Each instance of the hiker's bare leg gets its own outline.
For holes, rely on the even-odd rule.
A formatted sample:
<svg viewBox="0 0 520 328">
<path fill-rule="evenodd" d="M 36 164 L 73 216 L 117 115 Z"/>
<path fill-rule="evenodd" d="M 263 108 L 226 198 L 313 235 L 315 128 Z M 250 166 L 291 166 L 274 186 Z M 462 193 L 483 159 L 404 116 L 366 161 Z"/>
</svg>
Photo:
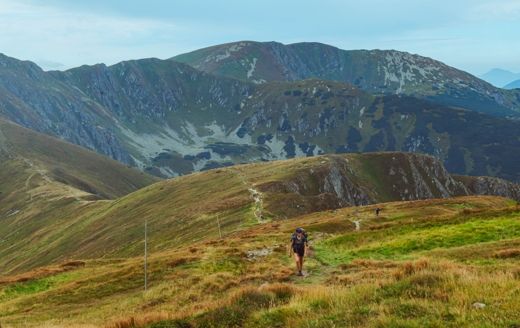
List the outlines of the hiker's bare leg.
<svg viewBox="0 0 520 328">
<path fill-rule="evenodd" d="M 294 253 L 294 255 L 297 271 L 298 271 L 302 270 L 300 268 L 300 262 L 299 258 L 300 259 L 298 254 L 296 253 Z"/>
<path fill-rule="evenodd" d="M 302 256 L 300 257 L 299 258 L 299 271 L 302 271 L 303 269 L 304 257 Z"/>
</svg>

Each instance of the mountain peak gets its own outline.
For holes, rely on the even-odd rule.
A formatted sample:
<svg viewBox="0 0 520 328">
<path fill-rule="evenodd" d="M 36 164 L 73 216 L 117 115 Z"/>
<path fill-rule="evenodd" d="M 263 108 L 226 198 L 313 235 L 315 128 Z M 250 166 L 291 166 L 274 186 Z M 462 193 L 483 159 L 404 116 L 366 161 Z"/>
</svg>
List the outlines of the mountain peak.
<svg viewBox="0 0 520 328">
<path fill-rule="evenodd" d="M 514 116 L 520 109 L 516 96 L 494 87 L 488 83 L 468 73 L 449 66 L 439 61 L 415 54 L 394 50 L 343 50 L 336 47 L 316 42 L 303 42 L 286 45 L 275 42 L 261 42 L 241 41 L 206 48 L 177 56 L 171 59 L 190 65 L 199 70 L 212 74 L 260 84 L 272 81 L 294 81 L 312 78 L 350 83 L 368 92 L 378 94 L 402 94 L 418 96 L 429 99 L 436 98 L 446 105 L 466 108 L 470 106 L 476 111 L 491 112 L 504 116 Z M 483 99 L 475 107 L 475 95 Z"/>
<path fill-rule="evenodd" d="M 520 79 L 518 80 L 516 80 L 510 83 L 505 86 L 504 85 L 504 89 L 520 89 Z"/>
<path fill-rule="evenodd" d="M 481 78 L 497 87 L 501 88 L 514 81 L 520 79 L 520 73 L 515 73 L 511 71 L 499 68 L 494 68 L 489 71 L 481 76 Z"/>
<path fill-rule="evenodd" d="M 0 53 L 0 67 L 1 67 L 5 69 L 19 69 L 21 68 L 27 70 L 38 71 L 43 72 L 43 71 L 38 65 L 31 61 L 25 60 L 20 60 L 13 57 L 8 56 L 3 53 Z"/>
</svg>

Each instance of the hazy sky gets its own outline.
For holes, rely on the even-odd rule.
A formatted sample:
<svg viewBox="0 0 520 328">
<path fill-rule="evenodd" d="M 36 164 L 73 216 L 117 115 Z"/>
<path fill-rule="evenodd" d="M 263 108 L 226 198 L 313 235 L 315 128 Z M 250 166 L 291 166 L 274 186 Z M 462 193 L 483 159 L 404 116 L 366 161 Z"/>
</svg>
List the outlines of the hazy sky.
<svg viewBox="0 0 520 328">
<path fill-rule="evenodd" d="M 0 52 L 15 57 L 34 61 L 46 69 L 63 69 L 84 64 L 104 63 L 112 64 L 122 60 L 149 57 L 168 58 L 180 53 L 220 43 L 242 40 L 275 41 L 290 43 L 305 41 L 316 41 L 326 43 L 345 49 L 397 49 L 435 58 L 456 67 L 480 74 L 496 66 L 520 73 L 520 0 L 399 0 L 323 0 L 315 1 L 297 0 L 146 0 L 141 1 L 123 0 L 18 0 L 0 0 Z"/>
</svg>

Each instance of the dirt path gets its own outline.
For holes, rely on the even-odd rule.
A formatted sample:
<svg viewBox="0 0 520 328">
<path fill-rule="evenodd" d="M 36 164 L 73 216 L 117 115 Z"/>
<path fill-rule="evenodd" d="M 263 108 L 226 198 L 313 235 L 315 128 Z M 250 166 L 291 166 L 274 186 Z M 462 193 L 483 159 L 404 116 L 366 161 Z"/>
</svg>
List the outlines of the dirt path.
<svg viewBox="0 0 520 328">
<path fill-rule="evenodd" d="M 355 231 L 359 231 L 361 228 L 361 224 L 362 220 L 359 217 L 359 208 L 356 206 L 354 209 L 353 214 L 356 219 L 352 221 L 355 226 Z"/>
<path fill-rule="evenodd" d="M 48 193 L 57 194 L 62 194 L 56 199 L 60 199 L 66 197 L 72 197 L 78 201 L 85 201 L 81 197 L 88 193 L 86 193 L 70 186 L 65 184 L 59 183 L 53 180 L 47 175 L 47 171 L 38 167 L 31 161 L 25 158 L 24 157 L 24 162 L 28 165 L 33 172 L 30 175 L 25 182 L 25 187 L 26 191 L 30 196 L 28 202 L 33 201 L 35 188 L 39 188 L 44 186 L 40 184 L 40 185 L 36 187 L 31 187 L 31 181 L 36 175 L 40 175 L 45 182 L 45 186 L 49 188 L 45 191 Z"/>
<path fill-rule="evenodd" d="M 263 197 L 261 192 L 255 188 L 253 184 L 248 181 L 244 173 L 238 169 L 232 168 L 231 170 L 235 172 L 243 184 L 247 187 L 249 192 L 251 196 L 254 201 L 254 209 L 253 213 L 257 221 L 261 223 L 265 221 L 263 217 Z"/>
</svg>

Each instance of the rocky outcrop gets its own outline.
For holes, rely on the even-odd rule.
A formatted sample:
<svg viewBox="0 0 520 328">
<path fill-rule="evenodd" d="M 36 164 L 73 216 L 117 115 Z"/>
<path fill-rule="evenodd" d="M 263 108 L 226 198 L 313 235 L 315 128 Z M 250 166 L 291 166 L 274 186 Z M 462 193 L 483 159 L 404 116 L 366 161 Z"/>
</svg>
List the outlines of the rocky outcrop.
<svg viewBox="0 0 520 328">
<path fill-rule="evenodd" d="M 406 151 L 431 154 L 440 159 L 451 173 L 471 175 L 493 175 L 513 181 L 520 181 L 520 167 L 510 152 L 520 152 L 520 141 L 517 137 L 520 122 L 444 106 L 414 97 L 399 95 L 374 96 L 359 89 L 366 80 L 354 81 L 359 87 L 346 83 L 312 79 L 289 82 L 263 82 L 258 84 L 209 74 L 172 60 L 147 59 L 124 62 L 111 66 L 102 65 L 84 66 L 64 72 L 45 72 L 32 63 L 19 61 L 0 56 L 0 116 L 32 129 L 62 138 L 153 174 L 167 177 L 236 164 L 328 154 L 385 151 Z M 315 71 L 320 78 L 342 80 L 326 74 L 333 72 L 348 74 L 331 68 L 352 69 L 352 74 L 366 74 L 371 84 L 387 75 L 384 71 L 371 72 L 371 67 L 355 70 L 354 63 L 338 55 L 339 49 L 312 44 L 289 47 L 274 43 L 268 47 L 277 64 L 287 68 L 277 79 L 299 79 Z M 407 76 L 411 73 L 394 52 L 358 52 L 353 58 L 366 60 L 371 65 L 370 56 L 382 56 L 389 60 Z M 250 50 L 250 42 L 217 52 L 220 64 Z M 431 187 L 418 183 L 414 190 L 404 188 L 402 197 L 414 198 L 428 194 Z M 363 196 L 348 195 L 348 190 L 331 182 L 322 188 L 335 189 L 345 194 L 344 202 L 364 200 Z M 246 63 L 251 77 L 265 69 L 259 56 L 257 61 Z M 400 54 L 416 66 L 432 64 L 431 60 L 414 58 Z M 317 48 L 323 55 L 323 61 L 311 65 Z M 466 91 L 482 86 L 465 81 Z M 417 70 L 417 75 L 426 78 L 435 73 Z M 393 72 L 388 71 L 389 87 L 395 84 Z M 307 49 L 311 58 L 301 57 L 301 49 Z M 439 197 L 450 192 L 439 187 Z M 452 72 L 454 77 L 462 79 L 464 74 Z"/>
<path fill-rule="evenodd" d="M 290 217 L 311 212 L 327 210 L 350 206 L 366 205 L 394 201 L 405 201 L 473 195 L 496 195 L 518 200 L 520 195 L 520 185 L 496 178 L 456 176 L 450 175 L 440 161 L 432 156 L 409 153 L 386 152 L 388 153 L 375 153 L 321 156 L 315 159 L 311 165 L 307 164 L 306 168 L 297 170 L 287 177 L 258 186 L 266 198 L 267 210 L 281 217 Z"/>
<path fill-rule="evenodd" d="M 17 60 L 0 54 L 0 116 L 33 130 L 59 137 L 68 141 L 100 153 L 127 164 L 134 164 L 133 160 L 116 135 L 117 125 L 99 104 L 85 96 L 79 89 L 70 84 L 64 83 L 55 78 L 51 73 L 45 72 L 35 64 L 30 62 Z"/>
<path fill-rule="evenodd" d="M 481 195 L 493 195 L 500 196 L 512 199 L 520 202 L 520 185 L 503 179 L 491 177 L 481 177 L 459 176 L 454 176 L 454 179 L 462 183 L 467 188 L 468 194 Z"/>
</svg>

